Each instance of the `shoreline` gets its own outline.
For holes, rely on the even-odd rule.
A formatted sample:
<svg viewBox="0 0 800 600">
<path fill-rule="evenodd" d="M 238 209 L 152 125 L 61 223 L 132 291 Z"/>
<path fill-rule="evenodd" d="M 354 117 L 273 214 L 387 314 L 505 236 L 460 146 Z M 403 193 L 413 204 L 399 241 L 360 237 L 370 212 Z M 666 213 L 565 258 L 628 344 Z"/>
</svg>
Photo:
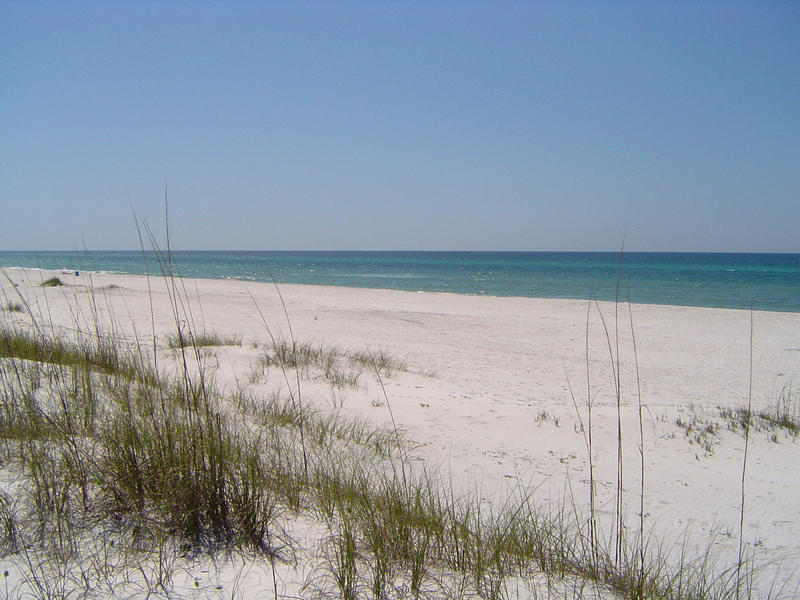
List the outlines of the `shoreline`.
<svg viewBox="0 0 800 600">
<path fill-rule="evenodd" d="M 281 251 L 244 253 L 193 251 L 172 253 L 173 271 L 189 278 L 220 278 L 267 282 L 273 278 L 282 284 L 289 283 L 413 291 L 446 292 L 479 296 L 589 299 L 600 298 L 608 301 L 632 299 L 633 303 L 746 309 L 750 307 L 777 312 L 800 312 L 800 254 L 706 253 L 629 253 L 620 257 L 619 253 L 576 252 L 520 253 L 486 252 L 295 252 Z M 70 253 L 43 254 L 23 253 L 0 255 L 0 261 L 19 265 L 101 271 L 112 273 L 161 275 L 158 254 L 129 251 L 125 252 L 100 252 L 77 256 Z"/>
<path fill-rule="evenodd" d="M 346 286 L 337 284 L 317 283 L 301 283 L 252 279 L 232 276 L 220 277 L 207 277 L 185 276 L 175 273 L 175 279 L 190 281 L 227 282 L 236 282 L 247 284 L 286 287 L 304 287 L 341 290 L 392 292 L 407 294 L 449 295 L 457 297 L 497 299 L 502 300 L 561 301 L 583 303 L 599 303 L 603 305 L 614 305 L 615 301 L 607 299 L 549 296 L 495 295 L 484 293 L 472 293 L 441 290 L 412 290 L 383 287 L 361 286 Z M 699 305 L 695 304 L 676 304 L 649 302 L 621 299 L 616 303 L 620 306 L 663 307 L 668 308 L 724 310 L 763 313 L 793 314 L 800 315 L 800 310 Z M 162 279 L 166 276 L 160 272 L 156 274 L 144 274 L 114 271 L 79 269 L 81 275 L 87 274 L 99 277 L 107 276 L 138 277 L 154 280 Z M 65 275 L 74 278 L 75 270 L 60 268 L 56 269 L 40 267 L 10 266 L 0 266 L 2 270 L 28 271 L 46 273 L 52 275 Z"/>
<path fill-rule="evenodd" d="M 532 493 L 537 502 L 562 502 L 568 485 L 576 498 L 587 498 L 587 459 L 581 425 L 588 393 L 594 402 L 595 462 L 601 518 L 610 518 L 614 476 L 617 409 L 612 375 L 618 329 L 627 522 L 634 527 L 639 480 L 637 389 L 641 388 L 645 417 L 647 530 L 670 552 L 680 551 L 680 540 L 689 531 L 688 548 L 700 554 L 710 539 L 716 553 L 728 558 L 735 553 L 741 470 L 742 434 L 731 430 L 719 408 L 735 410 L 747 405 L 750 321 L 753 316 L 753 409 L 767 411 L 800 376 L 800 313 L 641 304 L 619 306 L 617 329 L 614 325 L 614 302 L 485 296 L 280 283 L 281 301 L 273 284 L 236 280 L 184 278 L 176 281 L 192 307 L 196 329 L 240 338 L 240 345 L 217 350 L 215 372 L 222 390 L 231 390 L 245 378 L 258 352 L 251 347 L 268 337 L 261 316 L 276 337 L 289 337 L 283 302 L 296 340 L 346 350 L 380 350 L 405 362 L 409 367 L 382 382 L 398 426 L 415 445 L 415 460 L 445 474 L 459 494 L 476 495 L 495 508 L 514 493 Z M 800 554 L 800 467 L 797 463 L 798 440 L 779 430 L 752 433 L 747 484 L 753 495 L 746 512 L 745 543 L 757 545 L 767 561 Z M 36 278 L 61 271 L 18 271 L 20 288 L 61 327 L 82 315 L 68 309 L 73 301 L 84 307 L 92 287 L 117 322 L 120 332 L 150 344 L 150 308 L 159 342 L 176 329 L 163 276 L 145 276 L 83 272 L 63 287 L 38 288 Z M 379 384 L 366 373 L 355 389 L 336 390 L 323 381 L 304 382 L 304 397 L 320 410 L 340 412 L 386 427 L 391 421 Z M 633 355 L 632 320 L 638 358 Z M 3 280 L 5 298 L 12 292 Z"/>
</svg>

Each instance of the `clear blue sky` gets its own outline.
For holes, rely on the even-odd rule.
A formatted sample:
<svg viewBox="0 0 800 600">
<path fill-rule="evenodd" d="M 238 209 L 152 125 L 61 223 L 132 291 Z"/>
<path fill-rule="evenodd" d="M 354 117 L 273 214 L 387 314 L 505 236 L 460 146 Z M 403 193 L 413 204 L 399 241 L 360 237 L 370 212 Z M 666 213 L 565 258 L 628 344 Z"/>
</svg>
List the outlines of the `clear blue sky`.
<svg viewBox="0 0 800 600">
<path fill-rule="evenodd" d="M 800 3 L 744 2 L 241 2 L 1 2 L 0 7 L 0 249 L 133 249 L 139 247 L 131 209 L 155 229 L 162 230 L 164 186 L 167 179 L 173 248 L 198 249 L 616 250 L 624 238 L 630 251 L 800 251 Z"/>
</svg>

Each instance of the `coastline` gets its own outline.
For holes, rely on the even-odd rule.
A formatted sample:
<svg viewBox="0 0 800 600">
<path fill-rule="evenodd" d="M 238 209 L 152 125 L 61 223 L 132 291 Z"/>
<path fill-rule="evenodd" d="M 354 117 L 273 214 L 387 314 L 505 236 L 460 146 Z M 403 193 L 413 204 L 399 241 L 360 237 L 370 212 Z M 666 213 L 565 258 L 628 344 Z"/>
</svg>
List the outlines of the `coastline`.
<svg viewBox="0 0 800 600">
<path fill-rule="evenodd" d="M 217 383 L 230 393 L 245 378 L 259 352 L 251 346 L 267 338 L 265 324 L 276 337 L 289 337 L 286 310 L 296 340 L 348 350 L 381 350 L 405 362 L 408 369 L 382 381 L 398 426 L 414 444 L 416 460 L 444 473 L 459 494 L 480 496 L 489 506 L 499 506 L 510 494 L 531 493 L 536 502 L 563 502 L 568 485 L 575 498 L 587 497 L 587 459 L 578 413 L 584 410 L 588 386 L 595 408 L 595 455 L 601 516 L 610 517 L 616 458 L 616 404 L 612 372 L 619 355 L 627 522 L 635 524 L 639 484 L 637 389 L 645 406 L 646 528 L 668 555 L 686 543 L 691 552 L 702 553 L 708 541 L 722 558 L 735 557 L 743 435 L 729 430 L 718 408 L 738 409 L 748 404 L 751 314 L 753 319 L 753 409 L 769 409 L 800 377 L 800 313 L 637 304 L 631 306 L 578 300 L 499 297 L 294 284 L 273 284 L 216 279 L 180 279 L 178 285 L 191 306 L 195 328 L 241 339 L 239 346 L 226 346 L 215 353 Z M 9 273 L 21 292 L 58 327 L 68 331 L 89 318 L 88 297 L 99 293 L 101 311 L 126 338 L 150 346 L 151 308 L 158 342 L 176 329 L 164 278 L 84 272 L 80 274 L 16 269 Z M 798 440 L 779 431 L 752 432 L 747 486 L 752 492 L 745 517 L 745 539 L 769 563 L 800 554 L 800 467 L 797 463 Z M 320 409 L 356 416 L 385 427 L 391 419 L 379 384 L 366 374 L 355 389 L 334 390 L 325 382 L 304 383 L 304 398 Z M 705 446 L 677 422 L 718 426 Z M 51 275 L 61 276 L 67 286 L 39 289 L 38 282 Z M 4 301 L 13 299 L 14 291 L 3 281 Z M 636 343 L 637 365 L 633 352 L 631 321 Z"/>
<path fill-rule="evenodd" d="M 648 304 L 737 308 L 800 313 L 800 254 L 716 253 L 642 253 L 584 252 L 404 252 L 176 251 L 171 254 L 173 272 L 188 278 L 211 278 L 363 288 L 455 293 L 481 296 L 616 300 L 630 300 L 636 304 Z M 160 275 L 160 262 L 164 257 L 152 252 L 48 252 L 0 252 L 0 263 L 94 271 L 111 273 Z"/>
</svg>

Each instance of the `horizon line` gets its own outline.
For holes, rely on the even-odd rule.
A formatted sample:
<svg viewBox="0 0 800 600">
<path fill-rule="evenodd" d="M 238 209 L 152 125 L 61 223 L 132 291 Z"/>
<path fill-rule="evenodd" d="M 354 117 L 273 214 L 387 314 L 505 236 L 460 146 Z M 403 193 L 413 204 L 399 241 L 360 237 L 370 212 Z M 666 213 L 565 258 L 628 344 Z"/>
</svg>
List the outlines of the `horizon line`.
<svg viewBox="0 0 800 600">
<path fill-rule="evenodd" d="M 191 249 L 171 248 L 168 252 L 194 252 L 198 253 L 207 252 L 245 253 L 250 252 L 283 253 L 420 253 L 455 254 L 459 253 L 490 254 L 576 254 L 584 253 L 607 254 L 759 254 L 791 255 L 800 254 L 800 251 L 779 251 L 719 250 L 614 250 L 441 250 L 368 249 Z M 141 253 L 144 249 L 74 249 L 0 249 L 0 253 L 79 253 L 90 254 L 96 252 L 120 252 Z M 144 252 L 161 252 L 166 253 L 167 249 L 155 248 L 146 248 Z"/>
</svg>

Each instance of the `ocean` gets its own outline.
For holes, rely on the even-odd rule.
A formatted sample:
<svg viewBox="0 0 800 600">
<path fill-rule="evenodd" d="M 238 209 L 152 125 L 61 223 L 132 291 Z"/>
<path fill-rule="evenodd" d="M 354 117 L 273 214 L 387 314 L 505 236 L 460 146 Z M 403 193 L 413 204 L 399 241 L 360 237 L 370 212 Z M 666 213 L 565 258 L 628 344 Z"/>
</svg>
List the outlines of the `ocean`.
<svg viewBox="0 0 800 600">
<path fill-rule="evenodd" d="M 172 255 L 173 271 L 180 276 L 206 278 L 294 283 L 480 295 L 615 300 L 643 303 L 800 312 L 800 254 L 706 253 L 514 252 L 219 251 L 174 251 Z M 0 266 L 162 275 L 162 266 L 154 253 L 134 251 L 56 252 L 0 251 Z"/>
</svg>

